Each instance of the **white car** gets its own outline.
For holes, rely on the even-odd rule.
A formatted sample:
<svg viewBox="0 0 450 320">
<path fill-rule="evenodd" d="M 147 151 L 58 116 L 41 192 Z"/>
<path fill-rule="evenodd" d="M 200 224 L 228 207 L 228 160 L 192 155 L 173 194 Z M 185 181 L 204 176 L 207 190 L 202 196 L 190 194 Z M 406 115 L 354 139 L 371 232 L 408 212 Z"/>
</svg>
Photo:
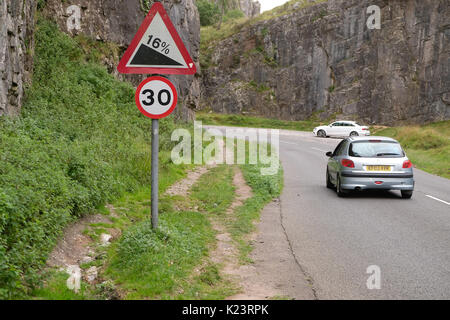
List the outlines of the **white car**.
<svg viewBox="0 0 450 320">
<path fill-rule="evenodd" d="M 314 135 L 320 137 L 331 137 L 329 136 L 345 137 L 352 136 L 350 137 L 359 136 L 370 136 L 370 132 L 368 126 L 362 126 L 357 123 L 353 121 L 336 121 L 327 126 L 322 126 L 316 127 L 313 131 Z"/>
</svg>

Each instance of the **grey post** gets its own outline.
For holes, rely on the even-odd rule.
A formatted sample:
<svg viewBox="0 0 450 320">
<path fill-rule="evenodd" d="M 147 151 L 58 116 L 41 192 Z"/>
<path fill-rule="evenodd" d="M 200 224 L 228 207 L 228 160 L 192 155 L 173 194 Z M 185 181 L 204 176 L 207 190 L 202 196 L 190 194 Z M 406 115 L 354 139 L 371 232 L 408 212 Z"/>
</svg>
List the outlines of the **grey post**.
<svg viewBox="0 0 450 320">
<path fill-rule="evenodd" d="M 151 162 L 151 220 L 153 229 L 157 229 L 158 225 L 158 169 L 159 163 L 158 165 L 159 143 L 159 119 L 152 119 L 152 139 Z"/>
</svg>

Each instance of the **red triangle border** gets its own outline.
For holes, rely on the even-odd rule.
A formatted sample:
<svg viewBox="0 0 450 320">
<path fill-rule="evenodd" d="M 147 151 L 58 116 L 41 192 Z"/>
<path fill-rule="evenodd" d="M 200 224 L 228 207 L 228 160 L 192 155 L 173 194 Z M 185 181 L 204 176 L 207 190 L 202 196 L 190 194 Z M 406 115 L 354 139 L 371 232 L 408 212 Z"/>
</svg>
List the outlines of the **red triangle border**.
<svg viewBox="0 0 450 320">
<path fill-rule="evenodd" d="M 128 74 L 180 74 L 191 75 L 197 72 L 196 66 L 188 52 L 185 46 L 162 4 L 159 2 L 155 2 L 147 15 L 119 63 L 117 69 L 119 73 Z M 192 62 L 193 68 L 164 68 L 142 67 L 127 67 L 127 64 L 139 44 L 140 41 L 158 12 L 161 16 L 161 17 L 183 57 L 188 67 Z"/>
</svg>

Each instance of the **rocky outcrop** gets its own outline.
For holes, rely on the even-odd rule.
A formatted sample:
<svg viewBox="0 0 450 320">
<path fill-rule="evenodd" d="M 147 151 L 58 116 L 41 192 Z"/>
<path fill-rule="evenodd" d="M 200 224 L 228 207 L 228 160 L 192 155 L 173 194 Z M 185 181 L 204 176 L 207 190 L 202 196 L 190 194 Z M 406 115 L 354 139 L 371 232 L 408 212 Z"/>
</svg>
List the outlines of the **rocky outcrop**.
<svg viewBox="0 0 450 320">
<path fill-rule="evenodd" d="M 251 18 L 259 15 L 261 10 L 261 5 L 258 1 L 252 0 L 239 0 L 240 9 L 245 15 L 246 16 Z"/>
<path fill-rule="evenodd" d="M 209 70 L 204 70 L 202 107 L 224 113 L 246 113 L 290 120 L 299 120 L 315 117 L 323 119 L 336 117 L 360 120 L 370 124 L 422 123 L 450 118 L 450 3 L 445 0 L 330 0 L 305 7 L 304 0 L 292 4 L 286 14 L 266 21 L 252 22 L 231 37 L 211 44 L 207 53 L 211 56 Z M 370 15 L 367 10 L 370 5 L 377 5 L 381 10 L 381 29 L 368 29 L 367 22 Z"/>
<path fill-rule="evenodd" d="M 33 35 L 34 19 L 36 7 L 36 1 L 10 0 L 2 0 L 0 3 L 0 115 L 15 115 L 19 113 L 22 104 L 24 92 L 24 84 L 29 81 L 29 74 L 32 67 Z"/>
<path fill-rule="evenodd" d="M 145 0 L 71 0 L 67 1 L 53 0 L 47 0 L 45 12 L 56 20 L 63 31 L 72 34 L 82 33 L 100 41 L 114 42 L 120 46 L 123 53 L 137 31 L 153 1 Z M 200 38 L 200 25 L 198 11 L 194 0 L 163 0 L 163 4 L 193 59 L 197 64 Z M 176 85 L 180 100 L 179 106 L 176 110 L 177 116 L 184 119 L 193 119 L 193 114 L 191 110 L 199 103 L 200 91 L 200 76 L 170 76 Z M 145 76 L 127 76 L 119 76 L 137 85 Z M 110 71 L 116 73 L 117 60 L 112 60 L 110 56 L 106 62 Z"/>
<path fill-rule="evenodd" d="M 246 17 L 251 18 L 256 16 L 260 14 L 261 10 L 261 4 L 256 0 L 229 0 L 225 2 L 225 11 L 232 10 L 239 10 L 243 12 Z M 209 0 L 210 2 L 214 2 L 221 8 L 223 2 L 220 0 Z"/>
</svg>

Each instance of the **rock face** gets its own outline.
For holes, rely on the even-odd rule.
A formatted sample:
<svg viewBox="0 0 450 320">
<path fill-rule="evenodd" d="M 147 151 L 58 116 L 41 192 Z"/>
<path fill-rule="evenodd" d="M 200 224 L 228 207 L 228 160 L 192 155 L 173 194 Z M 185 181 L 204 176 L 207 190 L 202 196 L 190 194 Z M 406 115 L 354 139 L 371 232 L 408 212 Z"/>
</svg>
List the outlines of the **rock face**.
<svg viewBox="0 0 450 320">
<path fill-rule="evenodd" d="M 29 79 L 29 73 L 32 67 L 33 33 L 34 19 L 36 7 L 36 1 L 8 0 L 1 0 L 0 3 L 0 115 L 15 115 L 19 113 L 23 98 L 24 85 Z"/>
<path fill-rule="evenodd" d="M 325 119 L 334 117 L 361 120 L 369 124 L 420 123 L 450 119 L 450 2 L 445 0 L 331 0 L 303 8 L 299 3 L 292 4 L 288 14 L 269 20 L 252 23 L 230 37 L 210 46 L 211 63 L 208 70 L 204 70 L 202 107 L 223 113 L 246 113 L 290 120 L 300 120 L 315 117 Z M 367 11 L 370 5 L 377 5 L 381 10 L 381 29 L 369 29 L 367 22 L 373 13 Z"/>
<path fill-rule="evenodd" d="M 243 12 L 245 16 L 251 18 L 256 16 L 260 14 L 261 8 L 261 4 L 256 0 L 228 0 L 226 3 L 226 9 L 229 10 L 239 9 Z M 221 7 L 222 2 L 219 0 L 209 0 L 214 2 Z"/>
<path fill-rule="evenodd" d="M 46 13 L 57 21 L 61 29 L 71 34 L 77 34 L 82 33 L 101 41 L 113 42 L 119 45 L 123 53 L 133 38 L 153 2 L 148 0 L 71 0 L 67 1 L 53 0 L 47 0 Z M 194 0 L 161 0 L 164 6 L 199 70 L 198 62 L 200 35 L 200 25 L 198 11 Z M 199 103 L 201 82 L 199 76 L 170 76 L 169 78 L 175 83 L 180 99 L 179 106 L 176 110 L 178 117 L 186 120 L 193 118 L 192 109 Z M 120 77 L 130 81 L 136 85 L 147 76 L 130 75 Z M 118 61 L 105 61 L 110 71 L 115 72 Z"/>
<path fill-rule="evenodd" d="M 254 17 L 260 14 L 261 9 L 261 5 L 258 1 L 250 0 L 239 0 L 240 8 L 243 13 L 248 17 Z"/>
</svg>

